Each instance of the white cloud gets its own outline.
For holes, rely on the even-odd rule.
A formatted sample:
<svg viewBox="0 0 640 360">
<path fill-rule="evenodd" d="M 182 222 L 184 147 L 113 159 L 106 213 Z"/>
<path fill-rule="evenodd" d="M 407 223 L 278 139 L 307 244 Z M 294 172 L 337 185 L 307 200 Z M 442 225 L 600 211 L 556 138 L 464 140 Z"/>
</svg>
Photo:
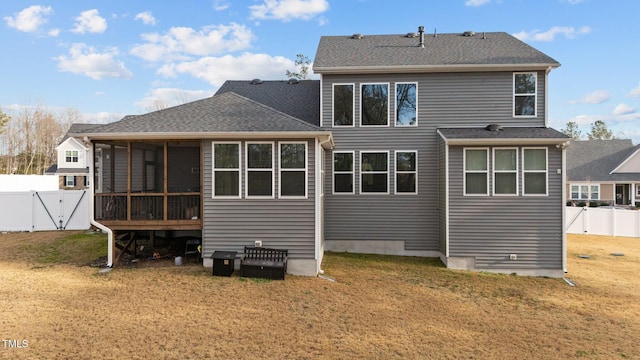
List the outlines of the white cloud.
<svg viewBox="0 0 640 360">
<path fill-rule="evenodd" d="M 230 2 L 225 0 L 215 0 L 213 6 L 214 10 L 219 11 L 223 11 L 227 9 L 231 6 Z"/>
<path fill-rule="evenodd" d="M 250 17 L 253 19 L 273 19 L 285 21 L 289 21 L 293 19 L 300 19 L 307 20 L 312 18 L 316 15 L 328 11 L 329 5 L 326 0 L 264 0 L 263 4 L 250 6 L 251 13 Z"/>
<path fill-rule="evenodd" d="M 156 88 L 151 91 L 151 93 L 146 96 L 141 100 L 134 104 L 146 110 L 156 109 L 160 105 L 167 107 L 179 105 L 198 100 L 212 96 L 214 92 L 211 90 L 187 90 L 175 88 Z"/>
<path fill-rule="evenodd" d="M 99 15 L 98 9 L 93 9 L 91 10 L 83 11 L 79 16 L 75 18 L 76 22 L 76 27 L 70 31 L 77 33 L 82 34 L 87 32 L 94 33 L 103 33 L 107 28 L 107 23 L 105 19 Z"/>
<path fill-rule="evenodd" d="M 468 0 L 465 2 L 465 6 L 472 7 L 478 7 L 489 3 L 491 1 L 489 0 Z"/>
<path fill-rule="evenodd" d="M 632 114 L 636 112 L 636 109 L 629 106 L 623 103 L 617 105 L 613 112 L 614 115 L 623 115 Z"/>
<path fill-rule="evenodd" d="M 555 40 L 556 35 L 563 35 L 567 39 L 573 39 L 580 35 L 588 34 L 591 30 L 588 26 L 584 26 L 577 29 L 573 27 L 563 27 L 555 26 L 548 30 L 543 32 L 539 30 L 535 30 L 530 32 L 523 31 L 518 33 L 513 34 L 513 36 L 523 41 L 540 41 L 549 42 Z"/>
<path fill-rule="evenodd" d="M 58 61 L 58 67 L 59 71 L 83 75 L 87 76 L 95 80 L 100 80 L 104 78 L 131 78 L 133 74 L 127 69 L 123 63 L 115 59 L 119 51 L 115 48 L 108 48 L 105 52 L 100 53 L 93 47 L 88 46 L 83 43 L 76 43 L 71 46 L 68 56 L 63 55 L 54 59 Z"/>
<path fill-rule="evenodd" d="M 174 64 L 165 64 L 158 71 L 159 74 L 168 77 L 173 77 L 179 74 L 187 74 L 205 81 L 214 86 L 220 86 L 225 80 L 232 79 L 250 79 L 254 78 L 271 79 L 281 79 L 285 78 L 286 70 L 295 68 L 295 64 L 292 60 L 279 56 L 275 57 L 265 54 L 258 54 L 246 53 L 239 56 L 234 56 L 228 55 L 221 57 L 204 57 L 195 61 L 185 62 Z"/>
<path fill-rule="evenodd" d="M 599 90 L 586 94 L 579 100 L 573 100 L 569 102 L 572 104 L 599 104 L 603 103 L 607 101 L 611 98 L 609 94 L 606 90 Z"/>
<path fill-rule="evenodd" d="M 40 26 L 44 25 L 47 21 L 46 16 L 52 13 L 53 11 L 51 7 L 47 7 L 36 5 L 25 8 L 21 12 L 15 13 L 13 17 L 3 17 L 9 27 L 16 29 L 23 32 L 35 32 L 39 30 Z"/>
<path fill-rule="evenodd" d="M 136 20 L 140 20 L 146 25 L 155 25 L 156 23 L 156 19 L 155 19 L 150 11 L 147 11 L 136 14 L 135 19 Z"/>
<path fill-rule="evenodd" d="M 629 96 L 632 97 L 640 97 L 640 82 L 639 85 L 635 88 L 630 91 Z"/>
<path fill-rule="evenodd" d="M 103 112 L 99 112 L 97 113 L 81 113 L 82 118 L 85 123 L 98 124 L 104 124 L 109 123 L 120 120 L 125 116 L 121 113 Z"/>
<path fill-rule="evenodd" d="M 52 37 L 57 37 L 60 33 L 60 29 L 55 28 L 48 31 L 47 34 Z"/>
<path fill-rule="evenodd" d="M 246 49 L 250 47 L 253 36 L 251 30 L 242 25 L 232 23 L 228 25 L 208 26 L 199 31 L 187 27 L 174 27 L 164 34 L 152 33 L 143 34 L 142 38 L 147 43 L 134 46 L 129 53 L 151 62 L 182 60 L 190 60 L 192 56 L 207 56 Z"/>
</svg>

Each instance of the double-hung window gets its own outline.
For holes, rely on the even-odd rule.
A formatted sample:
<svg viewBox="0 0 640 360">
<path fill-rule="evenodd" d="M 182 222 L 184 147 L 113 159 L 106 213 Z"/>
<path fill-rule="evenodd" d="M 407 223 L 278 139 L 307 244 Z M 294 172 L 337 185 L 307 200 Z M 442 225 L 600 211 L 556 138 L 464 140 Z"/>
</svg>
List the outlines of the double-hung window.
<svg viewBox="0 0 640 360">
<path fill-rule="evenodd" d="M 537 87 L 537 73 L 513 73 L 513 113 L 514 117 L 536 117 Z"/>
<path fill-rule="evenodd" d="M 76 150 L 67 150 L 69 151 L 65 151 L 65 162 L 70 163 L 77 163 L 78 161 L 78 151 Z"/>
<path fill-rule="evenodd" d="M 547 195 L 547 148 L 523 148 L 523 195 Z"/>
<path fill-rule="evenodd" d="M 494 148 L 493 153 L 493 195 L 517 195 L 517 171 L 518 173 L 517 149 L 513 148 Z"/>
<path fill-rule="evenodd" d="M 271 142 L 246 142 L 246 197 L 273 197 L 274 171 L 274 144 Z"/>
<path fill-rule="evenodd" d="M 239 142 L 227 143 L 223 141 L 218 143 L 213 143 L 213 180 L 214 186 L 213 193 L 213 197 L 227 197 L 240 198 L 240 170 L 241 148 Z"/>
<path fill-rule="evenodd" d="M 354 194 L 354 152 L 333 152 L 333 193 L 341 193 Z"/>
<path fill-rule="evenodd" d="M 75 187 L 75 176 L 65 176 L 65 186 L 68 187 Z"/>
<path fill-rule="evenodd" d="M 396 83 L 396 96 L 395 111 L 396 118 L 395 126 L 417 126 L 417 83 Z"/>
<path fill-rule="evenodd" d="M 465 195 L 488 195 L 488 149 L 482 148 L 468 148 L 464 150 L 464 183 Z"/>
<path fill-rule="evenodd" d="M 395 187 L 396 185 L 396 193 L 407 194 L 417 194 L 417 151 L 396 151 L 395 154 L 396 162 L 395 166 L 396 176 Z"/>
<path fill-rule="evenodd" d="M 333 84 L 333 126 L 354 126 L 354 84 Z"/>
<path fill-rule="evenodd" d="M 374 84 L 361 84 L 361 126 L 389 126 L 389 84 L 383 83 L 376 83 Z"/>
<path fill-rule="evenodd" d="M 361 151 L 360 174 L 360 193 L 368 193 L 389 194 L 389 189 L 388 184 L 389 170 L 388 151 Z"/>
<path fill-rule="evenodd" d="M 279 197 L 307 197 L 307 163 L 306 159 L 307 149 L 307 142 L 279 142 L 280 156 L 279 179 Z"/>
</svg>

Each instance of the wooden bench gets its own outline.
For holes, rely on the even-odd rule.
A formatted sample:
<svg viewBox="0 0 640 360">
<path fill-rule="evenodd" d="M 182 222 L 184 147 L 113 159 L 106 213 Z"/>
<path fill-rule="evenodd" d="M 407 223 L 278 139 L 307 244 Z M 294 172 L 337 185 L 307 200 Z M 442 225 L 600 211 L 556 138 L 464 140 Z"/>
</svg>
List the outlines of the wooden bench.
<svg viewBox="0 0 640 360">
<path fill-rule="evenodd" d="M 241 259 L 240 268 L 240 277 L 261 278 L 284 280 L 287 267 L 288 250 L 284 250 L 260 247 L 252 247 L 246 246 L 244 249 L 244 254 Z"/>
</svg>

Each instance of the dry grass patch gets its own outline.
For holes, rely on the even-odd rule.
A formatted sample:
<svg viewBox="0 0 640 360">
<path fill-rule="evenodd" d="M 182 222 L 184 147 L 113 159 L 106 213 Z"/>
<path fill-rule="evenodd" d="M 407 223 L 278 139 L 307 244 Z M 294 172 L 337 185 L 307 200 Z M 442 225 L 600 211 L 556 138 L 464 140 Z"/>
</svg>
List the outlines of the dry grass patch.
<svg viewBox="0 0 640 360">
<path fill-rule="evenodd" d="M 640 239 L 580 236 L 569 236 L 569 277 L 578 285 L 573 288 L 560 279 L 534 278 L 447 270 L 435 259 L 331 253 L 326 255 L 323 268 L 335 282 L 317 278 L 287 276 L 285 282 L 211 276 L 211 270 L 199 266 L 119 268 L 105 274 L 85 265 L 94 245 L 104 250 L 105 242 L 101 235 L 74 234 L 75 240 L 66 238 L 69 233 L 54 232 L 26 234 L 0 234 L 0 338 L 28 340 L 28 348 L 0 348 L 0 358 L 124 358 L 209 359 L 216 358 L 367 359 L 412 358 L 471 359 L 640 358 L 640 298 L 636 274 L 640 269 Z M 74 243 L 84 243 L 87 248 L 69 256 Z M 626 256 L 614 257 L 611 252 L 623 252 Z M 578 258 L 582 254 L 591 255 L 590 259 Z"/>
</svg>

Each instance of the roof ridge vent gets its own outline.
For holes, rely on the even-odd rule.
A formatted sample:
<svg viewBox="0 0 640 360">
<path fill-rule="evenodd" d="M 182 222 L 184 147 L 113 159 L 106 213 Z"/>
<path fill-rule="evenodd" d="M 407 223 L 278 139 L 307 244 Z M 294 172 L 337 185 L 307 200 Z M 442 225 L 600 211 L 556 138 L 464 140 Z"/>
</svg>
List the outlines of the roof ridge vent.
<svg viewBox="0 0 640 360">
<path fill-rule="evenodd" d="M 485 127 L 485 130 L 497 132 L 498 131 L 502 131 L 503 129 L 501 125 L 497 124 L 490 124 Z"/>
<path fill-rule="evenodd" d="M 250 84 L 255 85 L 257 85 L 262 84 L 262 80 L 258 78 L 254 78 L 256 79 L 251 80 Z"/>
<path fill-rule="evenodd" d="M 406 37 L 409 38 L 416 38 L 417 36 L 418 35 L 414 32 L 410 32 L 406 34 Z"/>
<path fill-rule="evenodd" d="M 463 36 L 467 37 L 471 37 L 475 35 L 475 32 L 473 31 L 468 30 L 463 33 Z"/>
<path fill-rule="evenodd" d="M 356 34 L 353 34 L 351 38 L 354 39 L 362 39 L 363 37 L 363 35 L 359 33 L 354 33 Z"/>
<path fill-rule="evenodd" d="M 287 82 L 289 84 L 294 85 L 299 83 L 299 80 L 295 78 L 289 78 Z"/>
</svg>

